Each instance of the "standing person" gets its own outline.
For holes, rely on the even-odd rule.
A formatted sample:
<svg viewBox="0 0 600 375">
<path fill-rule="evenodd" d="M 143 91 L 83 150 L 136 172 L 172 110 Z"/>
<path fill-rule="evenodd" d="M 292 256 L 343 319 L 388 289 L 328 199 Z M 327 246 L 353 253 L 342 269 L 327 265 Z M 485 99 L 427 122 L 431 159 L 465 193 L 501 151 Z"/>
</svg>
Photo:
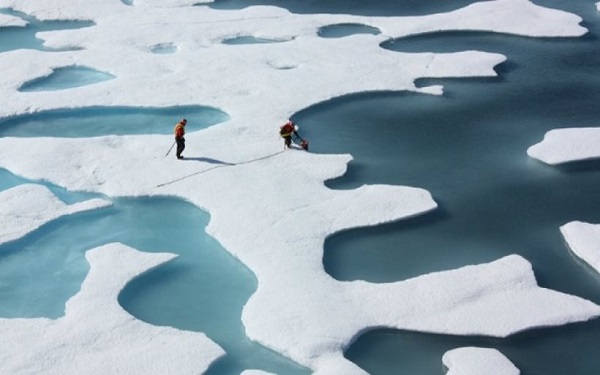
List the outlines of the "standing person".
<svg viewBox="0 0 600 375">
<path fill-rule="evenodd" d="M 284 140 L 284 150 L 289 149 L 291 146 L 292 139 L 292 135 L 294 135 L 298 136 L 296 132 L 296 127 L 294 122 L 290 120 L 287 121 L 287 122 L 280 127 L 280 134 L 281 136 Z"/>
<path fill-rule="evenodd" d="M 181 155 L 181 154 L 185 148 L 185 137 L 184 139 L 185 132 L 185 128 L 187 121 L 184 117 L 176 125 L 174 129 L 175 136 L 175 140 L 177 144 L 176 155 L 178 160 L 179 159 L 183 159 L 183 155 Z"/>
</svg>

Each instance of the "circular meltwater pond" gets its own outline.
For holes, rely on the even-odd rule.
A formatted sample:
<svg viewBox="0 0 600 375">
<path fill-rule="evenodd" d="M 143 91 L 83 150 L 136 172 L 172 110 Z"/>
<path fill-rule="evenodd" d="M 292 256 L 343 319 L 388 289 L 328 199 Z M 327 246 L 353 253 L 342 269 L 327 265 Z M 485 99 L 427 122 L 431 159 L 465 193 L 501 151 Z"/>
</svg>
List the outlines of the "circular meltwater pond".
<svg viewBox="0 0 600 375">
<path fill-rule="evenodd" d="M 183 117 L 188 118 L 187 132 L 196 131 L 229 120 L 229 115 L 215 108 L 199 106 L 177 106 L 163 108 L 107 107 L 94 107 L 75 109 L 65 109 L 48 111 L 0 119 L 0 136 L 23 137 L 65 137 L 72 138 L 111 135 L 159 134 L 172 134 L 174 125 Z"/>
</svg>

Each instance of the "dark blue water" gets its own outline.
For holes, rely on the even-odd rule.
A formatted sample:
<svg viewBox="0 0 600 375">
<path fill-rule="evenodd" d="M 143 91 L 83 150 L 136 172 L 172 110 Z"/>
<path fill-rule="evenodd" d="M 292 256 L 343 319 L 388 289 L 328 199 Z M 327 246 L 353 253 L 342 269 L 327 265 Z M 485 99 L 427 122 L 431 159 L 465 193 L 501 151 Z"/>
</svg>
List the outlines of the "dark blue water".
<svg viewBox="0 0 600 375">
<path fill-rule="evenodd" d="M 90 27 L 95 24 L 90 21 L 40 21 L 32 16 L 6 8 L 0 8 L 0 13 L 12 15 L 20 18 L 30 23 L 23 27 L 0 27 L 0 53 L 18 49 L 33 49 L 45 51 L 62 51 L 62 49 L 54 49 L 43 47 L 43 40 L 37 38 L 35 34 L 39 32 L 59 30 L 78 29 L 86 27 Z"/>
<path fill-rule="evenodd" d="M 355 158 L 345 176 L 328 183 L 332 188 L 347 189 L 370 182 L 425 187 L 441 207 L 437 211 L 411 220 L 372 228 L 348 231 L 332 236 L 325 244 L 324 266 L 331 275 L 341 280 L 362 279 L 377 282 L 401 280 L 430 272 L 490 261 L 511 253 L 521 254 L 531 262 L 540 285 L 586 298 L 600 304 L 600 277 L 570 254 L 557 228 L 574 219 L 600 224 L 600 162 L 575 163 L 559 167 L 551 167 L 527 157 L 526 149 L 542 139 L 545 132 L 553 128 L 596 126 L 600 123 L 600 42 L 600 20 L 593 1 L 538 1 L 548 6 L 565 9 L 580 15 L 591 32 L 583 38 L 534 39 L 487 33 L 446 32 L 395 40 L 382 44 L 383 48 L 406 52 L 434 51 L 447 52 L 474 49 L 505 54 L 509 60 L 497 68 L 499 78 L 456 80 L 421 80 L 418 85 L 443 84 L 446 90 L 442 98 L 406 93 L 349 96 L 318 105 L 293 117 L 301 125 L 303 136 L 311 141 L 311 151 L 331 153 L 350 152 Z M 525 374 L 600 374 L 600 321 L 596 321 L 523 333 L 505 340 L 422 334 L 379 329 L 363 336 L 346 352 L 347 357 L 373 374 L 424 374 L 441 373 L 441 356 L 454 347 L 473 345 L 499 348 Z"/>
<path fill-rule="evenodd" d="M 367 1 L 361 0 L 216 0 L 208 6 L 212 8 L 225 10 L 230 9 L 242 9 L 246 7 L 257 5 L 271 5 L 285 8 L 294 13 L 306 14 L 323 13 L 364 15 L 369 16 L 420 15 L 447 12 L 461 8 L 470 4 L 478 2 L 477 0 L 456 0 L 450 1 L 428 0 L 371 0 Z"/>
<path fill-rule="evenodd" d="M 347 351 L 345 355 L 371 374 L 429 374 L 443 374 L 441 358 L 445 352 L 460 347 L 473 346 L 497 349 L 519 368 L 522 375 L 572 374 L 583 375 L 596 375 L 600 366 L 600 356 L 598 356 L 598 332 L 600 328 L 600 319 L 588 323 L 574 324 L 569 326 L 535 330 L 512 336 L 506 339 L 498 339 L 483 337 L 448 336 L 386 330 L 373 331 L 364 335 Z"/>
<path fill-rule="evenodd" d="M 344 23 L 340 24 L 326 26 L 319 29 L 318 35 L 325 38 L 337 38 L 344 37 L 357 34 L 366 34 L 377 35 L 381 33 L 379 29 L 371 26 L 359 24 Z"/>
<path fill-rule="evenodd" d="M 175 106 L 177 107 L 153 108 L 115 107 L 96 107 L 47 111 L 1 119 L 0 120 L 0 136 L 25 137 L 39 137 L 44 136 L 76 138 L 109 135 L 157 134 L 172 134 L 175 125 L 182 117 L 187 119 L 186 131 L 190 132 L 202 129 L 229 120 L 229 115 L 215 108 L 199 106 Z"/>
</svg>

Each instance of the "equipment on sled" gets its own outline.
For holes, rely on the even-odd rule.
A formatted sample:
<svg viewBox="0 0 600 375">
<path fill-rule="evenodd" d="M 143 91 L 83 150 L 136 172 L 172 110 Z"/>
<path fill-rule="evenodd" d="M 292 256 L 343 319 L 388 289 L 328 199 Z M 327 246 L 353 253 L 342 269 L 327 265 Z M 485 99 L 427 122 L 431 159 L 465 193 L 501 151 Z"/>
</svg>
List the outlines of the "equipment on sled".
<svg viewBox="0 0 600 375">
<path fill-rule="evenodd" d="M 309 144 L 308 141 L 302 138 L 296 133 L 297 138 L 300 140 L 300 146 L 303 150 L 308 151 Z"/>
</svg>

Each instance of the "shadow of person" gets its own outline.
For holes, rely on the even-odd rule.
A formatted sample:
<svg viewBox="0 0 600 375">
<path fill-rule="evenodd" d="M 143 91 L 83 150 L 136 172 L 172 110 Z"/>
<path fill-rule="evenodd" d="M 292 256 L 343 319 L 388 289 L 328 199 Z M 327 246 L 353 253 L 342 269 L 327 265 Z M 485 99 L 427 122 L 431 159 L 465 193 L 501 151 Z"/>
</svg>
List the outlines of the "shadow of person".
<svg viewBox="0 0 600 375">
<path fill-rule="evenodd" d="M 236 165 L 233 163 L 225 162 L 220 160 L 204 157 L 185 157 L 181 160 L 186 161 L 197 161 L 204 162 L 212 164 L 225 165 Z"/>
</svg>

